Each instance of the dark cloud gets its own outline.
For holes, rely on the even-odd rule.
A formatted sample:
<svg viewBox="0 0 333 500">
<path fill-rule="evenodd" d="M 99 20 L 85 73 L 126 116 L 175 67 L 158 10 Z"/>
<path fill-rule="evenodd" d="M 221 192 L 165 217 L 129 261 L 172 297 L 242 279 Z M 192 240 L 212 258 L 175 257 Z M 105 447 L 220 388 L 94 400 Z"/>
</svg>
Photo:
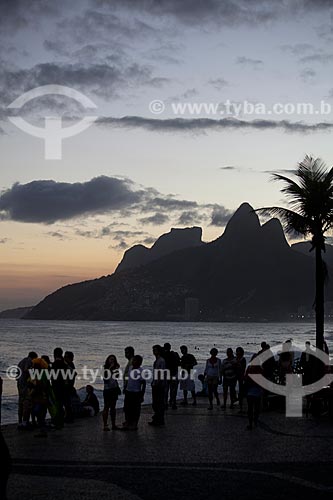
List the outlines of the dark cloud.
<svg viewBox="0 0 333 500">
<path fill-rule="evenodd" d="M 143 129 L 155 132 L 184 132 L 203 133 L 209 130 L 223 131 L 224 130 L 256 130 L 260 131 L 281 129 L 286 132 L 304 133 L 308 132 L 329 131 L 333 128 L 333 123 L 325 122 L 310 123 L 298 122 L 292 122 L 288 120 L 283 120 L 277 121 L 273 120 L 257 119 L 249 121 L 241 120 L 234 118 L 213 119 L 209 118 L 191 118 L 187 119 L 181 118 L 157 119 L 149 118 L 138 116 L 126 116 L 121 118 L 109 117 L 101 117 L 95 122 L 101 125 L 132 129 Z"/>
<path fill-rule="evenodd" d="M 228 210 L 221 206 L 215 206 L 213 210 L 211 216 L 211 220 L 210 224 L 214 226 L 223 227 L 224 227 L 232 215 L 232 212 Z"/>
<path fill-rule="evenodd" d="M 116 44 L 119 39 L 132 41 L 135 39 L 136 41 L 154 36 L 158 37 L 159 33 L 158 29 L 148 24 L 145 20 L 141 19 L 136 16 L 121 15 L 113 9 L 110 11 L 101 11 L 94 9 L 83 10 L 82 14 L 65 19 L 62 22 L 58 27 L 60 33 L 66 37 L 69 33 L 76 43 L 82 44 L 86 43 L 87 37 L 87 33 L 89 33 L 89 40 L 96 40 L 109 43 L 114 40 Z"/>
<path fill-rule="evenodd" d="M 55 2 L 47 0 L 0 0 L 0 18 L 1 34 L 5 33 L 11 35 L 17 30 L 31 26 L 37 26 L 41 24 L 43 19 L 52 17 L 59 16 L 61 10 L 66 4 L 66 0 L 59 0 Z"/>
<path fill-rule="evenodd" d="M 146 245 L 152 245 L 154 242 L 155 244 L 156 238 L 152 237 L 148 237 L 144 239 L 143 242 Z"/>
<path fill-rule="evenodd" d="M 68 239 L 68 237 L 64 232 L 56 231 L 51 231 L 47 233 L 47 235 L 60 240 L 63 241 L 67 239 Z"/>
<path fill-rule="evenodd" d="M 85 182 L 69 183 L 50 180 L 38 180 L 25 184 L 16 183 L 10 188 L 3 191 L 0 196 L 0 220 L 12 220 L 20 222 L 51 224 L 62 220 L 79 219 L 79 223 L 66 225 L 66 231 L 57 228 L 53 231 L 47 232 L 48 236 L 60 239 L 67 239 L 69 234 L 85 238 L 100 239 L 106 237 L 111 238 L 117 241 L 151 236 L 142 229 L 117 229 L 121 224 L 121 220 L 128 217 L 136 217 L 143 224 L 162 225 L 171 220 L 183 225 L 209 219 L 212 209 L 217 207 L 222 210 L 226 210 L 218 205 L 206 204 L 200 204 L 191 200 L 178 199 L 172 194 L 164 195 L 152 188 L 135 185 L 131 180 L 101 176 Z M 117 221 L 106 224 L 95 218 L 95 223 L 104 224 L 100 227 L 91 228 L 82 218 L 86 217 L 113 213 Z"/>
<path fill-rule="evenodd" d="M 156 17 L 160 20 L 166 17 L 173 18 L 185 25 L 197 25 L 202 26 L 208 23 L 219 25 L 233 25 L 246 24 L 251 26 L 264 23 L 270 23 L 279 19 L 289 19 L 291 15 L 299 16 L 319 10 L 329 11 L 333 3 L 329 0 L 299 0 L 295 2 L 279 2 L 271 0 L 160 0 L 88 0 L 87 4 L 78 0 L 73 2 L 62 0 L 53 1 L 47 0 L 0 0 L 0 21 L 6 31 L 10 33 L 14 30 L 25 28 L 30 25 L 36 26 L 43 25 L 43 21 L 48 18 L 57 19 L 60 26 L 65 25 L 66 29 L 71 29 L 74 35 L 80 39 L 98 34 L 102 37 L 113 31 L 116 36 L 126 36 L 130 39 L 152 33 L 153 29 L 145 17 Z M 81 4 L 92 6 L 80 15 L 73 15 L 76 21 L 73 25 L 69 18 Z M 121 15 L 127 13 L 128 23 L 124 24 Z"/>
<path fill-rule="evenodd" d="M 113 230 L 110 234 L 111 237 L 116 240 L 121 241 L 125 239 L 126 238 L 131 238 L 140 236 L 145 235 L 147 235 L 147 233 L 143 231 L 133 231 L 129 230 L 125 231 L 121 230 L 117 230 L 115 231 Z"/>
<path fill-rule="evenodd" d="M 113 224 L 108 225 L 110 226 L 105 226 L 100 229 L 92 230 L 88 230 L 76 229 L 75 234 L 80 237 L 87 238 L 100 239 L 106 236 L 116 241 L 122 241 L 126 238 L 135 238 L 145 236 L 149 234 L 144 231 L 124 230 L 116 230 L 113 228 Z"/>
<path fill-rule="evenodd" d="M 214 79 L 210 79 L 208 82 L 211 86 L 218 90 L 220 90 L 225 87 L 229 85 L 228 81 L 223 78 L 218 78 Z"/>
<path fill-rule="evenodd" d="M 77 229 L 75 232 L 76 235 L 80 237 L 87 238 L 98 238 L 98 236 L 96 232 L 89 230 L 85 230 Z"/>
<path fill-rule="evenodd" d="M 0 244 L 4 244 L 8 242 L 10 240 L 7 238 L 1 238 L 0 240 Z"/>
<path fill-rule="evenodd" d="M 240 65 L 252 67 L 254 69 L 258 69 L 262 68 L 264 63 L 263 62 L 262 60 L 258 59 L 249 58 L 244 56 L 241 56 L 236 59 L 236 63 Z"/>
<path fill-rule="evenodd" d="M 221 171 L 222 170 L 227 171 L 231 171 L 238 170 L 238 167 L 234 166 L 222 166 L 224 167 L 219 167 Z"/>
<path fill-rule="evenodd" d="M 293 2 L 278 2 L 274 0 L 207 0 L 203 1 L 199 0 L 116 0 L 112 2 L 108 0 L 91 0 L 92 4 L 98 7 L 108 8 L 113 11 L 116 7 L 126 9 L 131 9 L 131 11 L 143 12 L 151 16 L 168 16 L 176 19 L 183 24 L 188 25 L 203 25 L 210 23 L 217 25 L 232 25 L 247 24 L 251 26 L 264 23 L 269 23 L 282 18 L 289 19 L 291 15 L 296 15 L 301 16 L 305 14 L 320 10 L 328 10 L 332 5 L 332 1 L 300 0 Z"/>
<path fill-rule="evenodd" d="M 147 217 L 141 218 L 140 221 L 141 222 L 144 224 L 162 225 L 169 221 L 169 217 L 165 214 L 161 213 L 155 213 L 154 215 Z"/>
<path fill-rule="evenodd" d="M 143 211 L 150 211 L 158 209 L 163 211 L 164 210 L 168 212 L 177 211 L 181 211 L 187 209 L 193 208 L 197 208 L 198 206 L 197 202 L 193 201 L 185 200 L 181 200 L 176 198 L 172 195 L 168 195 L 167 197 L 156 196 L 152 196 L 149 200 L 147 200 L 145 204 L 142 208 Z"/>
<path fill-rule="evenodd" d="M 307 63 L 317 63 L 328 64 L 333 62 L 333 54 L 331 53 L 326 53 L 318 52 L 316 53 L 301 57 L 298 62 L 309 64 Z"/>
<path fill-rule="evenodd" d="M 202 218 L 203 217 L 199 215 L 197 211 L 185 211 L 179 216 L 178 220 L 178 224 L 182 225 L 197 224 Z"/>
<path fill-rule="evenodd" d="M 139 203 L 143 197 L 143 193 L 139 191 L 133 191 L 131 182 L 127 180 L 103 176 L 100 176 L 86 182 L 72 184 L 50 180 L 39 180 L 24 184 L 17 183 L 7 190 L 3 191 L 0 197 L 0 212 L 3 217 L 13 220 L 25 222 L 33 222 L 52 223 L 56 221 L 74 218 L 82 215 L 104 213 L 118 210 Z"/>
<path fill-rule="evenodd" d="M 56 84 L 71 87 L 84 92 L 88 92 L 107 99 L 118 94 L 121 89 L 128 88 L 137 85 L 156 87 L 160 87 L 168 82 L 167 78 L 157 77 L 152 74 L 151 68 L 145 67 L 135 63 L 125 68 L 121 68 L 115 65 L 101 64 L 83 64 L 79 63 L 71 64 L 67 64 L 54 63 L 48 63 L 38 64 L 28 69 L 15 69 L 3 68 L 0 72 L 0 85 L 3 90 L 1 101 L 8 105 L 14 97 L 32 88 L 49 84 Z"/>
<path fill-rule="evenodd" d="M 121 250 L 126 250 L 129 246 L 129 244 L 124 240 L 123 240 L 118 243 L 119 244 L 113 245 L 109 245 L 108 249 Z"/>
</svg>

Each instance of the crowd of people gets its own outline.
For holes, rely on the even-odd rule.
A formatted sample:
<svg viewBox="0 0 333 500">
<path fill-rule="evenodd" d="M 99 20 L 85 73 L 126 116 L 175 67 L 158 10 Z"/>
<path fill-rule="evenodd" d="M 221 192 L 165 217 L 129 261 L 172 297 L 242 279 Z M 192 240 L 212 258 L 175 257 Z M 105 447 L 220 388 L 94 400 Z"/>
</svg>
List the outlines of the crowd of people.
<svg viewBox="0 0 333 500">
<path fill-rule="evenodd" d="M 52 363 L 48 355 L 38 356 L 36 352 L 32 351 L 18 363 L 18 376 L 17 380 L 18 396 L 18 430 L 28 430 L 37 424 L 40 432 L 36 436 L 46 436 L 46 416 L 49 411 L 53 427 L 60 429 L 67 423 L 72 423 L 75 417 L 99 414 L 99 403 L 92 385 L 86 385 L 86 397 L 82 402 L 75 388 L 76 369 L 74 363 L 74 354 L 70 351 L 63 352 L 59 347 L 54 350 Z M 49 378 L 48 373 L 52 369 L 53 376 Z"/>
<path fill-rule="evenodd" d="M 287 373 L 302 372 L 304 385 L 310 384 L 319 378 L 317 360 L 309 342 L 297 360 L 290 339 L 283 344 L 282 350 L 277 359 L 266 342 L 262 342 L 260 351 L 252 356 L 251 361 L 264 352 L 264 361 L 260 363 L 247 363 L 243 347 L 237 347 L 234 354 L 233 348 L 228 348 L 224 360 L 218 357 L 218 349 L 214 346 L 210 351 L 210 357 L 206 360 L 204 371 L 197 377 L 195 368 L 198 364 L 194 354 L 190 353 L 187 346 L 182 345 L 179 352 L 172 350 L 170 343 L 153 346 L 154 361 L 149 381 L 144 374 L 143 357 L 135 353 L 135 349 L 131 345 L 125 348 L 124 353 L 127 363 L 120 377 L 120 365 L 115 355 L 111 354 L 107 357 L 103 366 L 103 395 L 104 405 L 102 413 L 104 431 L 119 430 L 137 430 L 148 381 L 151 385 L 153 415 L 149 424 L 153 426 L 164 426 L 165 410 L 176 410 L 179 403 L 178 393 L 180 389 L 182 397 L 179 405 L 188 406 L 190 397 L 192 406 L 197 406 L 197 397 L 208 397 L 208 411 L 213 410 L 214 403 L 224 411 L 229 400 L 230 409 L 234 409 L 236 402 L 241 413 L 246 399 L 249 431 L 257 425 L 262 401 L 267 401 L 268 392 L 255 382 L 251 375 L 261 373 L 267 380 L 284 385 Z M 76 370 L 74 362 L 74 354 L 70 351 L 65 352 L 59 347 L 54 350 L 52 362 L 46 354 L 40 357 L 33 351 L 18 364 L 19 374 L 17 381 L 18 393 L 18 429 L 27 430 L 37 425 L 39 431 L 36 436 L 47 436 L 46 416 L 49 411 L 52 426 L 59 430 L 67 423 L 72 423 L 77 417 L 98 415 L 100 410 L 94 387 L 90 384 L 85 387 L 85 398 L 81 400 L 75 388 Z M 117 424 L 117 402 L 122 392 L 124 396 L 123 407 L 124 419 L 121 425 Z M 196 391 L 195 382 L 196 377 L 202 385 L 201 391 Z M 218 386 L 222 386 L 223 399 L 221 404 Z M 47 376 L 52 370 L 52 377 Z"/>
</svg>

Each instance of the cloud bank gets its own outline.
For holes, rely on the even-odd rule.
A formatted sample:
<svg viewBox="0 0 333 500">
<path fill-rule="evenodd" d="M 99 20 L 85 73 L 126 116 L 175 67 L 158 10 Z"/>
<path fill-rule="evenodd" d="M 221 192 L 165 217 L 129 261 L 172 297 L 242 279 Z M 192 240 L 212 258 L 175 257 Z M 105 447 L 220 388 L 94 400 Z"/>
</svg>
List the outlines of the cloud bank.
<svg viewBox="0 0 333 500">
<path fill-rule="evenodd" d="M 97 124 L 121 128 L 140 129 L 157 132 L 205 132 L 209 130 L 214 130 L 218 131 L 227 130 L 257 130 L 259 131 L 280 129 L 286 132 L 291 132 L 300 133 L 322 131 L 330 131 L 333 127 L 333 123 L 326 122 L 306 123 L 301 121 L 295 122 L 287 120 L 269 120 L 263 119 L 247 120 L 243 120 L 232 118 L 213 119 L 209 118 L 178 118 L 156 119 L 139 116 L 127 116 L 119 118 L 111 117 L 100 117 L 96 122 Z"/>
<path fill-rule="evenodd" d="M 226 216 L 232 213 L 219 204 L 199 204 L 195 201 L 180 199 L 171 194 L 165 195 L 151 188 L 136 185 L 131 180 L 104 176 L 99 176 L 85 182 L 68 183 L 51 180 L 37 180 L 24 184 L 17 183 L 0 193 L 0 220 L 12 220 L 17 222 L 51 224 L 56 222 L 103 214 L 114 214 L 119 226 L 120 220 L 130 217 L 138 218 L 140 224 L 162 225 L 170 221 L 175 221 L 179 224 L 185 225 L 203 220 L 216 220 L 216 211 Z M 100 238 L 105 236 L 118 234 L 118 239 L 134 235 L 133 231 L 115 230 L 111 229 L 112 223 L 97 231 L 81 227 L 76 229 L 76 235 L 89 238 Z M 63 232 L 54 231 L 47 233 L 51 236 L 61 238 L 65 236 Z"/>
</svg>

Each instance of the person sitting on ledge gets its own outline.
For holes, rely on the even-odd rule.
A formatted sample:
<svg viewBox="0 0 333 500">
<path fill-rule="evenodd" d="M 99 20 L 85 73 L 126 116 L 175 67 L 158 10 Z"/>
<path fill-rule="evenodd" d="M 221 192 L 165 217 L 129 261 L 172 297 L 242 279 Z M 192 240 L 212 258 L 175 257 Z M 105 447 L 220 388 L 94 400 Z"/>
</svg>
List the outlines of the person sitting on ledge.
<svg viewBox="0 0 333 500">
<path fill-rule="evenodd" d="M 94 387 L 91 385 L 87 385 L 86 388 L 86 396 L 82 404 L 85 409 L 88 410 L 90 415 L 93 416 L 97 416 L 100 410 L 100 407 L 99 402 L 95 393 L 94 392 Z"/>
</svg>

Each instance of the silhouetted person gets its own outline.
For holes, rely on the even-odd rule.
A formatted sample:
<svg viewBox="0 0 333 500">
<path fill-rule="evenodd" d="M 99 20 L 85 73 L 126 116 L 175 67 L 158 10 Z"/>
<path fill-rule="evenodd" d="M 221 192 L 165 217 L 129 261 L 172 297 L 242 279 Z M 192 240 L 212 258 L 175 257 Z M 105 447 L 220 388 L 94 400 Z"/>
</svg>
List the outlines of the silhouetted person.
<svg viewBox="0 0 333 500">
<path fill-rule="evenodd" d="M 48 367 L 52 366 L 51 365 L 51 361 L 48 355 L 42 355 L 41 358 L 42 359 L 47 363 Z"/>
<path fill-rule="evenodd" d="M 132 366 L 130 370 L 127 386 L 125 392 L 124 408 L 126 424 L 123 426 L 123 430 L 137 430 L 141 412 L 141 404 L 143 403 L 146 386 L 146 382 L 142 376 L 143 367 L 142 366 L 143 358 L 139 355 L 135 355 L 132 361 Z"/>
<path fill-rule="evenodd" d="M 49 387 L 50 383 L 47 376 L 46 371 L 48 368 L 46 361 L 41 358 L 35 358 L 33 361 L 34 376 L 30 378 L 29 382 L 32 405 L 32 415 L 36 418 L 40 432 L 34 436 L 37 437 L 47 437 L 46 428 L 46 417 L 48 406 L 48 401 Z"/>
<path fill-rule="evenodd" d="M 31 351 L 26 358 L 22 359 L 18 364 L 18 366 L 20 373 L 17 379 L 18 399 L 18 419 L 19 429 L 23 429 L 28 428 L 29 421 L 31 413 L 31 402 L 30 393 L 28 385 L 28 380 L 30 376 L 29 371 L 33 365 L 32 363 L 33 359 L 37 358 L 37 352 Z"/>
<path fill-rule="evenodd" d="M 279 377 L 281 385 L 286 383 L 286 375 L 292 373 L 294 356 L 293 357 L 292 344 L 291 340 L 288 340 L 282 344 L 282 351 L 279 355 Z"/>
<path fill-rule="evenodd" d="M 202 385 L 202 389 L 196 393 L 197 396 L 202 397 L 207 397 L 208 395 L 208 386 L 207 381 L 203 373 L 198 375 L 198 380 L 200 381 Z"/>
<path fill-rule="evenodd" d="M 271 352 L 270 345 L 266 344 L 264 351 L 266 356 L 268 356 L 268 359 L 262 363 L 261 367 L 262 365 L 263 376 L 270 381 L 274 382 L 275 378 L 275 372 L 277 365 L 275 358 L 272 351 Z M 269 394 L 269 390 L 263 389 L 263 406 L 265 410 L 267 410 L 269 405 L 268 403 L 269 401 L 268 397 L 270 393 Z"/>
<path fill-rule="evenodd" d="M 162 356 L 162 347 L 159 345 L 153 345 L 153 352 L 155 359 L 153 366 L 152 396 L 152 406 L 154 413 L 152 417 L 152 421 L 148 424 L 154 426 L 159 426 L 164 425 L 165 400 L 166 370 L 166 364 L 164 359 Z"/>
<path fill-rule="evenodd" d="M 262 363 L 263 373 L 265 377 L 266 378 L 271 381 L 275 380 L 274 379 L 274 375 L 277 365 L 274 355 L 270 348 L 270 344 L 266 344 L 266 347 L 264 351 L 268 357 L 268 359 Z"/>
<path fill-rule="evenodd" d="M 236 398 L 236 394 L 237 372 L 237 362 L 232 349 L 228 348 L 226 352 L 227 356 L 222 363 L 223 387 L 223 394 L 224 404 L 222 410 L 226 408 L 228 393 L 230 390 L 230 408 L 233 409 Z"/>
<path fill-rule="evenodd" d="M 171 346 L 170 343 L 165 343 L 163 349 L 163 356 L 165 360 L 166 366 L 170 373 L 170 380 L 166 380 L 165 395 L 165 408 L 168 409 L 168 403 L 169 401 L 172 409 L 177 409 L 176 398 L 177 400 L 178 380 L 178 372 L 180 364 L 180 358 L 177 352 L 171 350 Z"/>
<path fill-rule="evenodd" d="M 262 354 L 266 349 L 267 344 L 264 340 L 262 343 L 261 341 L 261 348 L 258 352 L 258 355 Z"/>
<path fill-rule="evenodd" d="M 180 388 L 183 392 L 183 400 L 182 405 L 188 405 L 188 392 L 191 392 L 192 398 L 193 399 L 192 406 L 197 404 L 196 400 L 195 383 L 193 377 L 193 368 L 197 365 L 197 361 L 193 354 L 188 353 L 188 348 L 184 344 L 180 348 L 182 355 L 180 362 L 180 364 L 182 371 L 182 378 L 180 382 Z"/>
<path fill-rule="evenodd" d="M 250 374 L 262 374 L 262 369 L 260 365 L 253 365 L 250 363 L 246 371 L 245 378 L 245 387 L 247 399 L 248 409 L 248 414 L 249 424 L 247 428 L 248 430 L 252 430 L 253 426 L 257 426 L 260 410 L 260 405 L 262 394 L 262 388 L 251 378 Z M 251 357 L 251 362 L 255 359 L 257 355 L 255 354 Z"/>
<path fill-rule="evenodd" d="M 311 348 L 311 344 L 308 340 L 305 344 L 305 351 L 302 352 L 300 359 L 300 367 L 302 371 L 302 384 L 307 385 L 313 383 L 315 379 L 315 372 L 316 364 L 314 355 L 314 351 Z"/>
<path fill-rule="evenodd" d="M 115 355 L 111 354 L 107 358 L 104 365 L 104 372 L 103 376 L 104 384 L 103 396 L 104 400 L 103 419 L 104 426 L 103 431 L 110 431 L 108 421 L 109 413 L 111 418 L 112 430 L 117 430 L 116 421 L 116 405 L 118 398 L 121 393 L 118 382 L 119 372 L 120 367 L 118 363 L 117 359 Z"/>
<path fill-rule="evenodd" d="M 100 407 L 99 402 L 95 393 L 94 392 L 94 388 L 93 386 L 88 384 L 86 387 L 86 396 L 82 404 L 86 409 L 90 411 L 90 413 L 94 415 L 95 416 L 97 416 L 100 410 Z"/>
<path fill-rule="evenodd" d="M 211 357 L 206 361 L 205 371 L 204 374 L 206 378 L 207 382 L 208 393 L 209 403 L 208 409 L 211 410 L 213 409 L 213 397 L 215 396 L 217 405 L 220 406 L 220 401 L 218 393 L 218 386 L 221 382 L 222 372 L 222 364 L 221 360 L 217 357 L 218 351 L 215 347 L 210 350 Z"/>
<path fill-rule="evenodd" d="M 72 407 L 72 397 L 75 392 L 74 385 L 75 385 L 76 371 L 74 363 L 74 354 L 70 351 L 66 351 L 64 355 L 64 360 L 66 364 L 68 376 L 65 380 L 65 392 L 64 396 L 65 414 L 65 423 L 71 423 L 74 421 Z"/>
<path fill-rule="evenodd" d="M 127 361 L 126 368 L 125 366 L 123 377 L 123 393 L 125 394 L 129 373 L 132 366 L 132 363 L 135 352 L 134 348 L 131 346 L 127 346 L 124 350 L 124 354 Z"/>
<path fill-rule="evenodd" d="M 67 370 L 67 366 L 64 360 L 63 355 L 63 350 L 59 347 L 54 349 L 54 361 L 52 364 L 52 369 L 54 373 L 54 377 L 52 379 L 52 387 L 53 391 L 56 401 L 57 410 L 56 414 L 54 418 L 54 425 L 59 429 L 63 427 L 64 423 L 64 409 L 66 401 L 65 386 L 64 374 Z"/>
<path fill-rule="evenodd" d="M 244 349 L 241 347 L 237 347 L 236 350 L 237 371 L 238 393 L 238 397 L 240 410 L 241 412 L 243 407 L 244 391 L 244 380 L 246 369 L 246 360 L 244 354 Z"/>
</svg>

